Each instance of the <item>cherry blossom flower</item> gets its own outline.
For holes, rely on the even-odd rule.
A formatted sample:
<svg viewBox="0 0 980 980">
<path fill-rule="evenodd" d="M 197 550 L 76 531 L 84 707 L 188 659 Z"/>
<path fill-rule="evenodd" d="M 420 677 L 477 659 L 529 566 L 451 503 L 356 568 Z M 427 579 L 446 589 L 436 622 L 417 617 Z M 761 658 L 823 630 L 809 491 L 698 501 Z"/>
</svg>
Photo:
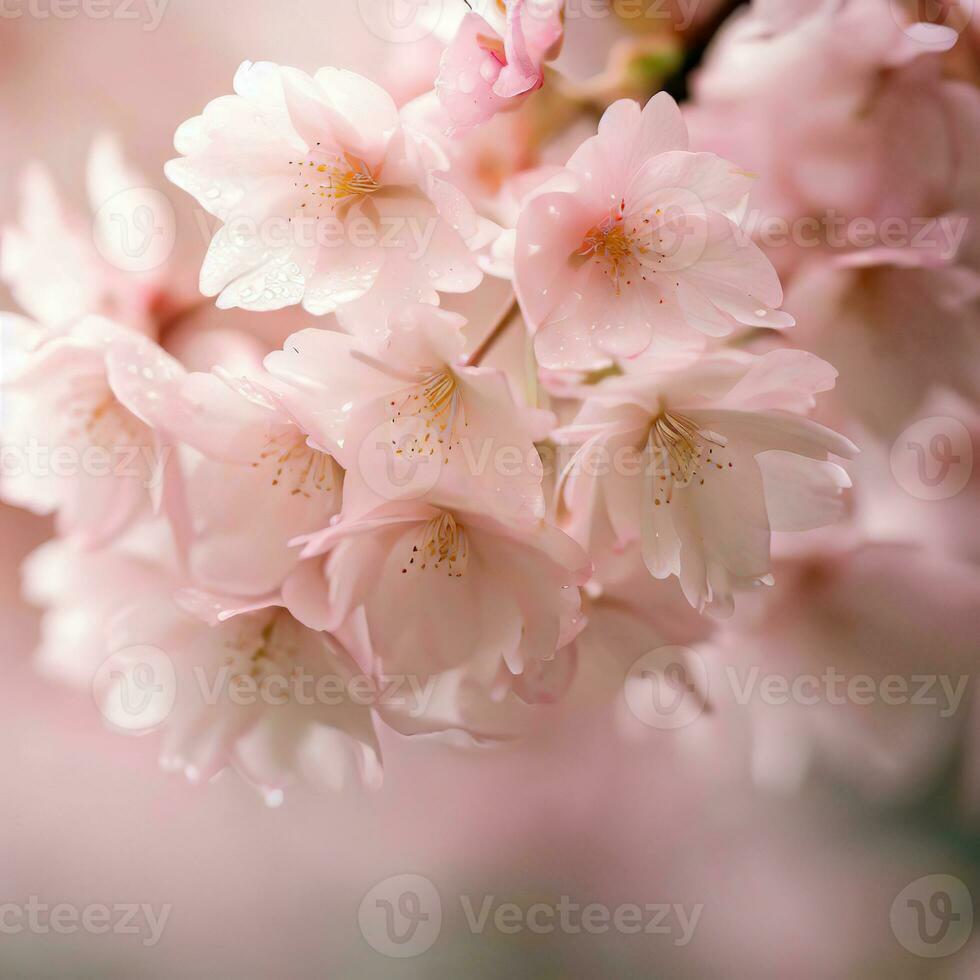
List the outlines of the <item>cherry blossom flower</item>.
<svg viewBox="0 0 980 980">
<path fill-rule="evenodd" d="M 164 397 L 165 405 L 186 418 L 180 430 L 183 442 L 204 455 L 187 463 L 187 507 L 194 524 L 194 536 L 188 550 L 188 574 L 202 588 L 244 596 L 259 596 L 275 593 L 295 567 L 300 552 L 290 545 L 293 539 L 323 527 L 339 511 L 344 479 L 343 470 L 330 454 L 310 436 L 261 384 L 220 372 L 190 375 Z"/>
<path fill-rule="evenodd" d="M 160 321 L 170 316 L 186 299 L 185 291 L 173 279 L 173 269 L 167 262 L 155 263 L 155 256 L 163 249 L 164 258 L 175 233 L 172 208 L 162 206 L 159 194 L 148 185 L 146 179 L 127 165 L 117 140 L 107 135 L 94 140 L 88 159 L 87 178 L 88 197 L 95 219 L 84 219 L 64 205 L 46 168 L 36 163 L 24 175 L 18 221 L 3 228 L 0 244 L 0 280 L 7 284 L 19 305 L 34 319 L 48 328 L 65 328 L 86 315 L 106 316 L 154 336 Z M 127 237 L 138 217 L 144 224 L 146 240 L 130 242 Z M 124 224 L 112 227 L 114 207 L 122 209 L 114 216 Z M 151 269 L 139 265 L 146 258 Z"/>
<path fill-rule="evenodd" d="M 475 214 L 464 197 L 446 178 L 447 161 L 435 142 L 405 127 L 393 100 L 382 88 L 352 72 L 324 67 L 312 77 L 298 70 L 270 64 L 245 62 L 234 77 L 235 94 L 212 101 L 200 116 L 185 122 L 176 133 L 175 146 L 182 157 L 167 164 L 166 175 L 221 221 L 201 270 L 201 292 L 217 298 L 218 307 L 268 311 L 300 303 L 307 312 L 318 315 L 340 311 L 359 300 L 381 313 L 404 301 L 438 302 L 438 293 L 475 289 L 482 278 L 472 251 L 488 244 L 495 231 Z"/>
<path fill-rule="evenodd" d="M 487 647 L 478 658 L 447 669 L 439 669 L 423 674 L 411 673 L 402 690 L 380 700 L 377 713 L 384 725 L 405 736 L 435 736 L 463 747 L 481 747 L 544 736 L 555 723 L 556 716 L 578 674 L 578 655 L 573 645 L 556 652 L 552 659 L 529 664 L 521 674 L 514 675 L 492 647 Z M 340 633 L 360 665 L 384 688 L 386 678 L 404 679 L 404 674 L 387 674 L 384 661 L 375 654 L 363 608 L 353 615 Z"/>
<path fill-rule="evenodd" d="M 950 28 L 928 24 L 902 24 L 897 5 L 879 1 L 820 4 L 809 1 L 790 5 L 756 4 L 723 30 L 695 81 L 693 102 L 684 111 L 695 146 L 734 157 L 760 175 L 752 196 L 754 234 L 767 238 L 771 220 L 796 231 L 766 249 L 783 276 L 817 256 L 843 258 L 841 244 L 834 244 L 829 223 L 838 219 L 841 226 L 856 218 L 874 225 L 873 241 L 862 245 L 860 261 L 935 262 L 937 252 L 950 252 L 949 241 L 928 242 L 908 223 L 929 217 L 950 219 L 977 206 L 969 160 L 975 152 L 978 99 L 974 88 L 943 80 L 941 60 L 932 55 L 951 46 L 957 37 Z M 876 239 L 887 221 L 905 228 L 903 256 Z M 794 111 L 803 102 L 814 108 L 810 113 Z M 916 28 L 937 43 L 925 43 Z"/>
<path fill-rule="evenodd" d="M 522 99 L 544 84 L 544 63 L 558 56 L 563 36 L 563 16 L 564 0 L 501 0 L 496 11 L 489 3 L 486 12 L 492 23 L 475 11 L 465 15 L 455 37 L 444 52 L 436 82 L 436 91 L 450 118 L 450 134 L 459 134 L 488 121 L 498 112 L 516 107 Z"/>
<path fill-rule="evenodd" d="M 53 537 L 27 556 L 21 568 L 24 599 L 41 611 L 40 635 L 35 653 L 35 666 L 47 678 L 89 692 L 97 672 L 110 654 L 109 629 L 117 612 L 147 593 L 167 594 L 179 584 L 177 556 L 174 552 L 170 531 L 165 522 L 159 519 L 134 525 L 104 550 L 82 549 L 66 537 Z"/>
<path fill-rule="evenodd" d="M 103 551 L 81 550 L 62 537 L 47 543 L 30 556 L 24 568 L 26 597 L 43 610 L 41 642 L 37 654 L 39 668 L 51 678 L 95 693 L 106 720 L 124 731 L 143 733 L 162 727 L 161 764 L 199 783 L 229 765 L 262 790 L 269 802 L 277 802 L 284 787 L 297 780 L 337 789 L 351 780 L 373 786 L 380 782 L 380 754 L 368 700 L 351 698 L 361 673 L 337 638 L 305 629 L 272 600 L 230 600 L 181 588 L 182 579 L 166 526 L 160 521 L 135 526 Z M 134 670 L 152 668 L 161 702 L 127 701 L 118 696 L 118 684 L 146 685 Z"/>
<path fill-rule="evenodd" d="M 822 87 L 826 108 L 835 108 L 833 96 L 864 85 L 882 69 L 900 66 L 928 54 L 950 49 L 956 41 L 956 31 L 949 26 L 905 20 L 898 4 L 885 0 L 754 0 L 750 7 L 744 8 L 726 22 L 715 41 L 707 64 L 697 77 L 697 98 L 711 99 L 715 94 L 729 100 L 758 95 L 768 85 L 775 99 L 815 83 Z M 831 62 L 825 57 L 832 50 L 836 56 Z"/>
<path fill-rule="evenodd" d="M 342 51 L 354 71 L 244 62 L 229 93 L 178 127 L 167 178 L 186 193 L 209 240 L 197 285 L 213 302 L 187 297 L 173 256 L 149 267 L 130 247 L 132 229 L 174 243 L 175 223 L 111 139 L 94 142 L 86 175 L 92 222 L 65 206 L 39 164 L 27 169 L 19 214 L 2 229 L 0 280 L 31 318 L 1 314 L 2 500 L 54 518 L 54 537 L 24 564 L 24 596 L 42 611 L 37 668 L 92 694 L 111 728 L 130 730 L 129 683 L 146 693 L 146 657 L 165 667 L 164 711 L 149 721 L 163 735 L 161 762 L 197 782 L 234 769 L 275 805 L 291 783 L 378 785 L 381 735 L 433 737 L 470 746 L 578 734 L 602 765 L 611 746 L 589 737 L 595 721 L 645 748 L 659 733 L 634 696 L 671 681 L 696 718 L 670 750 L 736 782 L 795 788 L 816 763 L 880 796 L 916 791 L 951 754 L 966 725 L 910 711 L 757 711 L 714 682 L 733 665 L 764 666 L 774 657 L 814 675 L 830 661 L 872 672 L 886 647 L 905 671 L 966 667 L 976 586 L 969 437 L 976 427 L 980 112 L 974 51 L 946 27 L 912 22 L 906 0 L 757 0 L 736 10 L 712 38 L 725 4 L 665 2 L 660 25 L 612 8 L 600 22 L 569 6 L 558 0 L 456 0 L 413 7 L 408 20 L 360 2 L 347 13 L 368 34 Z M 863 245 L 832 241 L 836 218 L 873 226 Z M 953 484 L 917 494 L 929 450 Z M 702 650 L 708 679 L 668 676 L 678 662 L 695 668 Z M 408 700 L 380 696 L 394 678 L 411 681 Z M 849 473 L 857 447 L 839 431 L 873 447 Z M 768 237 L 773 219 L 788 226 L 784 243 Z M 664 89 L 693 92 L 682 109 Z M 926 661 L 938 635 L 948 649 Z"/>
<path fill-rule="evenodd" d="M 256 385 L 215 377 L 208 385 L 206 377 L 198 380 L 195 395 L 208 423 L 218 423 L 226 433 L 233 433 L 221 447 L 207 437 L 201 443 L 209 454 L 188 467 L 187 487 L 188 507 L 194 521 L 195 537 L 189 553 L 191 577 L 205 588 L 245 595 L 263 595 L 277 590 L 298 561 L 298 551 L 289 545 L 295 537 L 323 527 L 340 509 L 344 472 L 329 453 L 310 443 L 309 435 L 273 400 Z M 231 383 L 240 397 L 234 402 L 214 388 Z M 201 435 L 199 431 L 188 438 L 190 444 Z"/>
<path fill-rule="evenodd" d="M 160 761 L 163 768 L 182 772 L 194 783 L 206 781 L 229 765 L 262 791 L 270 805 L 280 802 L 283 788 L 299 780 L 338 790 L 352 780 L 376 787 L 381 781 L 380 755 L 370 706 L 350 698 L 351 682 L 360 672 L 339 641 L 325 633 L 306 629 L 278 604 L 257 604 L 245 610 L 224 608 L 221 602 L 201 603 L 199 594 L 189 594 L 182 610 L 168 594 L 150 594 L 118 612 L 108 632 L 118 683 L 126 683 L 149 645 L 165 654 L 173 665 L 173 704 L 161 723 L 163 734 Z M 103 693 L 103 710 L 111 723 L 119 702 L 111 686 Z M 121 727 L 131 723 L 131 719 L 119 717 Z"/>
<path fill-rule="evenodd" d="M 146 398 L 138 388 L 127 396 L 146 421 L 175 435 L 183 451 L 186 507 L 194 532 L 186 544 L 189 576 L 200 588 L 242 596 L 261 596 L 276 592 L 297 562 L 299 551 L 289 545 L 294 537 L 322 528 L 340 509 L 344 473 L 331 455 L 315 444 L 277 399 L 273 381 L 256 366 L 238 377 L 219 367 L 209 373 L 159 369 L 155 345 L 138 338 L 117 346 L 116 357 L 129 377 L 144 378 L 147 369 L 155 374 L 154 398 Z"/>
<path fill-rule="evenodd" d="M 327 555 L 326 561 L 308 562 L 287 582 L 282 595 L 292 614 L 312 628 L 336 630 L 358 609 L 364 608 L 374 650 L 388 672 L 431 674 L 470 662 L 481 665 L 487 688 L 498 682 L 502 663 L 513 675 L 523 674 L 531 665 L 551 660 L 559 648 L 566 645 L 582 626 L 578 587 L 590 577 L 590 563 L 586 554 L 565 534 L 544 522 L 534 528 L 505 524 L 480 512 L 423 501 L 388 503 L 367 514 L 346 519 L 305 539 L 304 558 Z"/>
<path fill-rule="evenodd" d="M 840 491 L 851 484 L 845 471 L 827 456 L 851 457 L 857 450 L 849 440 L 800 415 L 813 404 L 813 394 L 831 388 L 837 373 L 823 361 L 802 352 L 778 350 L 762 356 L 735 352 L 713 354 L 682 370 L 612 377 L 598 384 L 572 424 L 558 431 L 556 438 L 581 446 L 566 471 L 562 488 L 572 534 L 594 548 L 593 532 L 607 526 L 618 542 L 642 541 L 644 561 L 657 579 L 677 575 L 688 602 L 722 616 L 732 613 L 734 590 L 771 581 L 770 531 L 806 530 L 833 522 L 841 513 Z"/>
<path fill-rule="evenodd" d="M 614 103 L 603 116 L 597 136 L 586 141 L 567 163 L 565 173 L 538 188 L 525 205 L 518 222 L 515 247 L 515 287 L 528 324 L 536 333 L 536 353 L 544 368 L 593 369 L 664 346 L 703 346 L 705 336 L 722 337 L 744 326 L 787 327 L 793 318 L 774 310 L 782 303 L 782 291 L 773 267 L 754 243 L 744 239 L 731 216 L 748 193 L 753 177 L 713 154 L 689 153 L 686 129 L 675 101 L 660 93 L 643 110 L 631 99 Z"/>
<path fill-rule="evenodd" d="M 739 707 L 752 729 L 752 772 L 758 783 L 784 791 L 795 789 L 808 774 L 819 767 L 830 770 L 871 799 L 900 799 L 930 784 L 956 748 L 959 733 L 969 711 L 967 685 L 974 657 L 973 622 L 980 586 L 975 567 L 909 544 L 846 540 L 776 561 L 776 587 L 759 594 L 716 638 L 718 662 L 751 698 Z M 812 678 L 800 699 L 787 699 L 786 705 L 768 703 L 754 680 L 771 674 L 791 678 Z M 868 685 L 879 685 L 881 694 L 868 696 Z M 927 693 L 922 683 L 931 676 L 935 680 Z M 935 636 L 945 638 L 937 651 Z"/>
<path fill-rule="evenodd" d="M 3 499 L 41 514 L 56 513 L 60 532 L 89 547 L 100 547 L 152 510 L 164 511 L 174 523 L 174 531 L 183 541 L 187 532 L 182 480 L 171 436 L 166 427 L 155 427 L 142 410 L 160 398 L 154 384 L 160 373 L 181 373 L 183 368 L 152 342 L 102 317 L 85 317 L 66 332 L 44 342 L 23 359 L 14 375 L 5 379 L 7 407 L 3 434 L 5 449 Z M 142 370 L 126 356 L 133 342 L 144 342 L 150 355 Z"/>
<path fill-rule="evenodd" d="M 841 370 L 840 386 L 828 400 L 836 416 L 856 419 L 876 438 L 891 441 L 897 437 L 931 393 L 941 389 L 953 391 L 974 403 L 980 395 L 980 341 L 976 329 L 976 306 L 980 293 L 980 276 L 971 267 L 905 268 L 891 264 L 855 269 L 813 264 L 794 280 L 790 293 L 795 307 L 801 310 L 798 340 L 832 362 Z"/>
<path fill-rule="evenodd" d="M 408 306 L 388 318 L 386 331 L 380 339 L 361 339 L 311 328 L 295 335 L 265 360 L 269 372 L 286 387 L 278 394 L 281 402 L 320 446 L 328 447 L 344 467 L 353 497 L 369 510 L 391 500 L 420 497 L 431 491 L 469 507 L 537 522 L 544 515 L 540 458 L 533 442 L 544 437 L 555 420 L 550 414 L 517 404 L 504 374 L 496 369 L 466 366 L 464 318 L 426 305 Z"/>
<path fill-rule="evenodd" d="M 841 384 L 830 400 L 839 414 L 854 415 L 874 434 L 893 439 L 933 385 L 944 384 L 973 399 L 979 394 L 974 303 L 978 294 L 976 217 L 980 214 L 980 190 L 972 162 L 979 151 L 980 100 L 975 87 L 947 79 L 938 52 L 953 44 L 956 34 L 948 26 L 903 24 L 899 7 L 881 2 L 830 4 L 796 3 L 796 15 L 773 25 L 777 5 L 756 5 L 720 36 L 694 86 L 695 100 L 686 115 L 697 145 L 738 157 L 761 174 L 753 196 L 755 232 L 764 245 L 772 227 L 785 229 L 766 251 L 785 278 L 789 306 L 800 313 L 794 341 L 832 362 L 841 371 Z M 934 343 L 935 323 L 943 323 L 943 343 Z M 793 108 L 804 103 L 820 110 L 797 114 Z"/>
</svg>

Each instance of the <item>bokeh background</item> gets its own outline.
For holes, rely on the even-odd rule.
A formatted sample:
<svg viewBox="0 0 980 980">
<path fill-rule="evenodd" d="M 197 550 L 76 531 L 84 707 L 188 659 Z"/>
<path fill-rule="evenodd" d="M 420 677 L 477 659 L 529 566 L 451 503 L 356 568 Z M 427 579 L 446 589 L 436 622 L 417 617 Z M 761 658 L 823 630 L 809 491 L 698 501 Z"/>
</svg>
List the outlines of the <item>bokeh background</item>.
<svg viewBox="0 0 980 980">
<path fill-rule="evenodd" d="M 155 738 L 127 739 L 107 732 L 91 699 L 40 677 L 33 661 L 39 614 L 22 600 L 19 563 L 52 532 L 46 521 L 6 508 L 0 510 L 2 623 L 0 705 L 0 904 L 36 897 L 51 905 L 132 902 L 173 907 L 159 944 L 146 948 L 137 935 L 0 934 L 0 978 L 463 978 L 867 978 L 980 978 L 980 937 L 950 955 L 927 958 L 909 951 L 914 942 L 893 927 L 892 908 L 902 891 L 925 876 L 949 875 L 980 896 L 980 725 L 972 684 L 956 714 L 845 707 L 796 716 L 772 707 L 749 711 L 720 699 L 692 725 L 673 732 L 623 724 L 616 707 L 559 709 L 531 740 L 484 752 L 385 734 L 386 783 L 379 792 L 327 796 L 296 790 L 275 810 L 232 775 L 196 789 L 157 768 Z M 132 160 L 161 190 L 174 129 L 225 90 L 240 61 L 266 59 L 312 70 L 325 63 L 354 68 L 409 92 L 426 87 L 417 62 L 370 33 L 362 12 L 380 0 L 169 0 L 155 26 L 144 0 L 134 0 L 135 19 L 42 16 L 9 4 L 0 25 L 0 224 L 15 219 L 20 175 L 29 159 L 47 163 L 67 200 L 84 209 L 84 161 L 94 134 L 116 131 Z M 976 657 L 977 474 L 953 500 L 927 501 L 902 492 L 891 471 L 886 450 L 866 452 L 854 480 L 883 503 L 870 509 L 885 538 L 929 547 L 871 555 L 801 586 L 813 603 L 808 621 L 775 622 L 733 652 L 716 651 L 713 670 L 725 659 L 772 664 L 792 642 L 797 668 L 812 654 L 834 664 L 853 658 L 869 672 L 971 676 Z M 460 898 L 478 907 L 487 895 L 528 908 L 536 902 L 703 906 L 691 941 L 681 946 L 679 930 L 653 935 L 472 932 Z M 441 897 L 442 929 L 432 948 L 417 957 L 393 960 L 371 947 L 357 915 L 364 896 L 381 881 L 404 873 L 427 877 Z M 638 88 L 661 82 L 681 97 L 719 17 L 734 6 L 701 0 L 686 31 L 672 22 L 646 62 Z M 568 36 L 568 68 L 587 80 L 605 68 L 596 54 L 624 35 L 614 19 L 605 17 Z M 179 218 L 178 253 L 192 285 L 204 246 L 187 198 L 172 192 Z M 955 412 L 976 433 L 978 415 L 960 400 L 952 410 L 941 389 L 919 417 Z M 967 37 L 957 70 L 968 74 L 976 44 Z M 854 625 L 865 602 L 878 611 L 873 623 Z M 799 766 L 801 728 L 809 738 L 808 765 Z M 13 300 L 0 290 L 0 308 L 13 309 Z"/>
</svg>

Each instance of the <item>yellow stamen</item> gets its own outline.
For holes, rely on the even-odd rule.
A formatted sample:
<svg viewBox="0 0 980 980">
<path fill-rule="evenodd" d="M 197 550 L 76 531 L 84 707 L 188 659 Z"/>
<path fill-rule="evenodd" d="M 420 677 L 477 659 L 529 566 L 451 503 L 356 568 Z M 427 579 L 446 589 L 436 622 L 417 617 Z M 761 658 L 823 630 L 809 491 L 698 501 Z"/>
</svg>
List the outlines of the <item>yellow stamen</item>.
<svg viewBox="0 0 980 980">
<path fill-rule="evenodd" d="M 297 650 L 294 638 L 295 630 L 291 628 L 294 624 L 292 617 L 281 608 L 270 612 L 260 630 L 253 616 L 242 617 L 239 628 L 234 636 L 224 641 L 223 645 L 228 652 L 224 660 L 224 666 L 239 668 L 232 681 L 242 683 L 248 678 L 260 681 L 269 676 L 284 676 L 299 669 L 295 662 Z"/>
<path fill-rule="evenodd" d="M 706 466 L 723 467 L 713 456 L 715 448 L 721 448 L 726 444 L 717 435 L 701 428 L 693 421 L 685 416 L 665 411 L 652 424 L 649 437 L 649 446 L 656 455 L 658 465 L 664 466 L 667 472 L 660 475 L 660 480 L 666 482 L 668 472 L 673 481 L 667 489 L 659 488 L 659 492 L 665 493 L 665 502 L 669 503 L 673 486 L 689 486 Z M 727 467 L 732 468 L 733 464 L 729 462 Z"/>
<path fill-rule="evenodd" d="M 449 370 L 440 370 L 428 376 L 399 404 L 393 400 L 391 407 L 396 408 L 393 423 L 396 419 L 415 416 L 423 421 L 425 431 L 407 445 L 409 455 L 419 454 L 434 455 L 440 445 L 450 451 L 457 440 L 457 430 L 460 419 L 466 426 L 462 395 L 455 375 Z"/>
<path fill-rule="evenodd" d="M 636 278 L 646 279 L 645 270 L 641 268 L 640 259 L 649 252 L 649 248 L 640 242 L 637 229 L 626 227 L 621 214 L 617 214 L 590 229 L 576 254 L 581 257 L 595 259 L 603 268 L 604 274 L 612 276 L 618 295 L 623 284 L 630 286 Z"/>
<path fill-rule="evenodd" d="M 298 167 L 297 173 L 298 179 L 293 185 L 309 191 L 319 208 L 325 203 L 331 207 L 351 205 L 380 190 L 381 185 L 376 175 L 363 160 L 349 153 L 328 155 L 316 150 L 313 158 L 302 161 L 290 161 L 291 165 Z"/>
<path fill-rule="evenodd" d="M 430 568 L 440 570 L 444 569 L 450 577 L 459 578 L 465 573 L 468 561 L 468 541 L 463 527 L 449 512 L 441 512 L 439 516 L 431 519 L 422 529 L 419 543 L 413 546 L 411 556 L 407 566 L 402 569 L 402 574 L 407 574 L 410 568 L 421 572 Z"/>
<path fill-rule="evenodd" d="M 271 440 L 252 466 L 256 468 L 270 463 L 275 467 L 271 480 L 273 486 L 288 485 L 292 496 L 301 495 L 309 499 L 316 492 L 331 492 L 334 488 L 335 467 L 332 460 L 328 455 L 310 447 L 303 433 L 289 430 L 281 433 Z"/>
</svg>

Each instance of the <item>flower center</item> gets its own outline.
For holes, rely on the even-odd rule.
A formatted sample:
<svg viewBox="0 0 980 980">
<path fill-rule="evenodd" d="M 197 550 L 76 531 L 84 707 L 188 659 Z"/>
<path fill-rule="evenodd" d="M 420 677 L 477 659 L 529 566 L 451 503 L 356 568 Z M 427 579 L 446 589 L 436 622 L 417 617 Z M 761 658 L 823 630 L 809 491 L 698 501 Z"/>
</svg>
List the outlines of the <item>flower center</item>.
<svg viewBox="0 0 980 980">
<path fill-rule="evenodd" d="M 309 446 L 303 434 L 297 431 L 285 431 L 271 440 L 255 462 L 251 464 L 253 468 L 268 465 L 273 469 L 271 480 L 272 486 L 287 485 L 291 496 L 301 495 L 309 499 L 316 493 L 331 492 L 334 488 L 335 469 L 331 457 Z"/>
<path fill-rule="evenodd" d="M 63 403 L 68 424 L 67 437 L 81 441 L 85 445 L 112 451 L 146 446 L 152 442 L 148 428 L 117 400 L 115 396 L 101 380 L 89 382 L 80 379 L 73 387 Z"/>
<path fill-rule="evenodd" d="M 445 570 L 450 577 L 461 578 L 466 570 L 468 562 L 468 541 L 463 527 L 449 512 L 442 512 L 439 516 L 428 521 L 421 530 L 418 543 L 413 545 L 412 553 L 407 566 L 401 570 L 404 575 L 411 569 L 422 572 L 428 569 Z"/>
<path fill-rule="evenodd" d="M 665 411 L 652 422 L 648 439 L 648 447 L 656 460 L 658 481 L 667 486 L 658 487 L 654 502 L 659 507 L 662 495 L 666 504 L 671 502 L 673 488 L 691 485 L 696 479 L 703 486 L 705 474 L 713 467 L 718 470 L 725 470 L 725 465 L 716 451 L 724 448 L 727 443 L 722 436 L 701 428 L 692 420 L 682 415 Z M 728 461 L 727 468 L 733 468 L 735 463 Z"/>
<path fill-rule="evenodd" d="M 624 200 L 617 211 L 589 230 L 576 254 L 581 257 L 594 260 L 615 283 L 617 296 L 621 291 L 623 285 L 631 286 L 636 278 L 646 281 L 646 269 L 640 267 L 644 257 L 651 249 L 640 240 L 637 227 L 629 227 L 622 216 L 626 205 Z"/>
<path fill-rule="evenodd" d="M 304 161 L 290 161 L 290 165 L 297 167 L 297 178 L 293 185 L 310 193 L 316 210 L 325 206 L 332 210 L 341 207 L 349 207 L 380 189 L 381 185 L 377 177 L 363 160 L 349 153 L 339 154 L 322 152 L 316 149 L 311 158 Z M 310 202 L 304 202 L 301 207 L 306 208 Z"/>
<path fill-rule="evenodd" d="M 671 250 L 684 242 L 689 233 L 682 225 L 674 228 L 661 208 L 645 213 L 626 216 L 626 203 L 625 198 L 611 214 L 589 230 L 575 255 L 596 262 L 614 282 L 618 296 L 624 286 L 631 286 L 638 281 L 647 282 L 649 277 L 657 274 Z"/>
<path fill-rule="evenodd" d="M 295 631 L 290 628 L 293 622 L 292 617 L 280 608 L 259 619 L 252 616 L 242 617 L 240 628 L 236 634 L 224 641 L 223 646 L 229 651 L 224 660 L 224 666 L 237 667 L 237 675 L 231 680 L 240 682 L 248 678 L 260 681 L 269 676 L 283 674 L 287 671 L 295 670 L 296 645 L 291 636 Z"/>
<path fill-rule="evenodd" d="M 450 370 L 440 370 L 428 375 L 400 404 L 394 400 L 389 405 L 396 410 L 392 422 L 400 418 L 415 417 L 422 421 L 423 427 L 417 436 L 411 437 L 402 449 L 413 455 L 433 455 L 440 446 L 450 450 L 458 440 L 456 433 L 460 421 L 466 426 L 463 400 L 456 377 Z"/>
</svg>

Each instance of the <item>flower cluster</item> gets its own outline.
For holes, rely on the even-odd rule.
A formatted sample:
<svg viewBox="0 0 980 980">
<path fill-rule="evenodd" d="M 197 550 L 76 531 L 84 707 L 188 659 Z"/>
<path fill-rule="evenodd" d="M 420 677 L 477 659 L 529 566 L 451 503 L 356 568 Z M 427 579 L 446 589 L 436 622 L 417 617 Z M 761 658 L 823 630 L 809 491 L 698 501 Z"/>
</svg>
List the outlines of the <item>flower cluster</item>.
<svg viewBox="0 0 980 980">
<path fill-rule="evenodd" d="M 384 733 L 453 735 L 482 743 L 509 739 L 547 722 L 550 703 L 607 699 L 636 657 L 665 643 L 711 640 L 741 604 L 763 602 L 784 572 L 794 588 L 804 579 L 779 561 L 780 535 L 837 524 L 848 509 L 850 438 L 897 423 L 940 381 L 965 394 L 975 382 L 977 278 L 968 240 L 944 252 L 937 223 L 921 248 L 875 240 L 863 249 L 768 248 L 751 216 L 799 217 L 833 207 L 848 215 L 966 216 L 980 207 L 974 170 L 980 115 L 975 89 L 940 72 L 954 33 L 898 21 L 890 0 L 754 4 L 719 35 L 685 113 L 665 91 L 640 100 L 599 96 L 561 76 L 561 42 L 574 29 L 559 0 L 509 0 L 458 13 L 429 67 L 429 91 L 406 94 L 348 70 L 244 62 L 224 94 L 179 127 L 165 177 L 192 198 L 197 228 L 208 227 L 207 252 L 136 269 L 124 236 L 89 235 L 39 166 L 26 177 L 19 220 L 3 231 L 0 274 L 27 315 L 3 315 L 3 500 L 56 518 L 57 536 L 27 561 L 27 594 L 45 609 L 42 667 L 94 690 L 105 715 L 118 729 L 163 729 L 162 762 L 200 781 L 231 765 L 274 801 L 291 781 L 377 783 Z M 124 199 L 123 221 L 173 222 L 111 139 L 93 146 L 88 183 L 96 225 Z M 949 313 L 946 340 L 930 345 L 927 325 L 938 303 Z M 185 284 L 185 265 L 200 263 L 199 299 Z M 834 412 L 811 418 L 825 392 Z M 937 156 L 949 173 L 935 187 Z"/>
</svg>

